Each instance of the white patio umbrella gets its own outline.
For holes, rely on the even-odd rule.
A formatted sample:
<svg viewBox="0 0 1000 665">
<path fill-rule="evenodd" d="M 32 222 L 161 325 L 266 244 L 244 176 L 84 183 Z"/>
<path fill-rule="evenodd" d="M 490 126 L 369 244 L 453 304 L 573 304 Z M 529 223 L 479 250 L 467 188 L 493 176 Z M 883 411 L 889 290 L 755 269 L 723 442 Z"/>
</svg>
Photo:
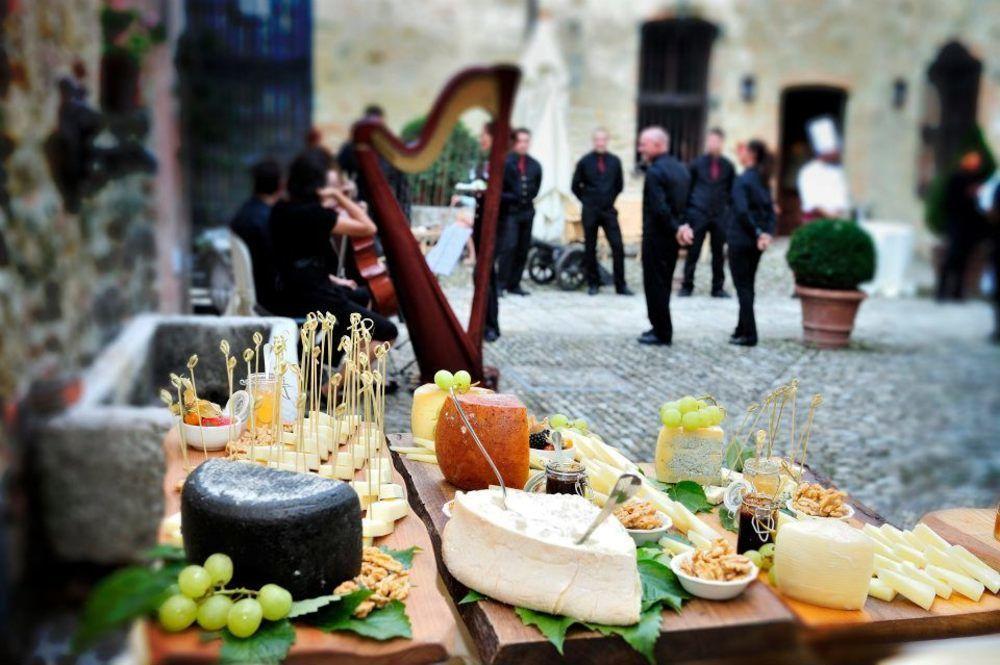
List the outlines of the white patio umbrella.
<svg viewBox="0 0 1000 665">
<path fill-rule="evenodd" d="M 572 175 L 568 141 L 566 116 L 569 104 L 569 77 L 558 43 L 552 18 L 542 16 L 527 43 L 520 62 L 522 77 L 513 113 L 514 126 L 525 126 L 532 131 L 532 155 L 542 164 L 543 174 L 539 195 L 535 200 L 536 211 L 533 233 L 534 237 L 549 241 L 561 241 L 565 223 L 565 204 L 573 199 L 570 187 Z"/>
</svg>

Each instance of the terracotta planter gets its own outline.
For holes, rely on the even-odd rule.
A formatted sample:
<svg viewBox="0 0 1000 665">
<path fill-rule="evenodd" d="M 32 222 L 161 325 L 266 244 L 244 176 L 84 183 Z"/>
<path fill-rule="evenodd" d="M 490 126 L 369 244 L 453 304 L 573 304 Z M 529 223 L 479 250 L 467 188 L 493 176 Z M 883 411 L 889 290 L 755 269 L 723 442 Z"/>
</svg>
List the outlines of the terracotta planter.
<svg viewBox="0 0 1000 665">
<path fill-rule="evenodd" d="M 835 290 L 807 287 L 796 285 L 794 289 L 802 304 L 804 340 L 806 344 L 820 348 L 832 349 L 846 347 L 853 329 L 856 315 L 862 300 L 868 296 L 860 290 Z"/>
</svg>

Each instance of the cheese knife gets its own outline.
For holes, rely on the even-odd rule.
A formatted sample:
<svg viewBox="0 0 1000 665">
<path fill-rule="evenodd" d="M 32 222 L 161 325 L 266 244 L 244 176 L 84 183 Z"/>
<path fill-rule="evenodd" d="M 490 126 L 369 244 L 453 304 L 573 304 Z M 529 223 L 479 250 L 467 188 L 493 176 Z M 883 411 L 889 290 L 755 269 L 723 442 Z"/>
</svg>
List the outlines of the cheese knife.
<svg viewBox="0 0 1000 665">
<path fill-rule="evenodd" d="M 635 495 L 642 484 L 641 480 L 636 474 L 625 473 L 618 478 L 601 511 L 580 538 L 576 541 L 577 545 L 583 544 L 592 533 L 618 506 L 623 504 Z"/>
</svg>

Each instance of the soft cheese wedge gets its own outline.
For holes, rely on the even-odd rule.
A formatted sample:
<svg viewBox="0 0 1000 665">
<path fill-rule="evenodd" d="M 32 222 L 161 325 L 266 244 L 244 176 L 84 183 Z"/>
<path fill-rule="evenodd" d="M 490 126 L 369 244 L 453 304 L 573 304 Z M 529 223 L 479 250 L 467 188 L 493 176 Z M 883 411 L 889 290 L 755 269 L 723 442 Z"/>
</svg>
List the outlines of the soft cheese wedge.
<svg viewBox="0 0 1000 665">
<path fill-rule="evenodd" d="M 614 625 L 631 625 L 639 621 L 642 595 L 634 542 L 618 520 L 605 520 L 581 546 L 574 542 L 600 512 L 594 505 L 576 495 L 541 495 L 508 489 L 505 511 L 501 504 L 498 490 L 473 491 L 456 495 L 451 518 L 445 526 L 442 538 L 443 560 L 450 573 L 464 585 L 501 602 L 584 621 Z"/>
</svg>

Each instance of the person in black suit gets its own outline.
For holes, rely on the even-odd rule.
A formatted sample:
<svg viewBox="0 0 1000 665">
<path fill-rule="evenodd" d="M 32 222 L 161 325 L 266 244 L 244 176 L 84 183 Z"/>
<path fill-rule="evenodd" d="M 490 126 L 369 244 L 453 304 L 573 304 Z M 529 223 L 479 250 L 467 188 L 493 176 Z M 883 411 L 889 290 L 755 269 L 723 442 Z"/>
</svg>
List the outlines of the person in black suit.
<svg viewBox="0 0 1000 665">
<path fill-rule="evenodd" d="M 733 213 L 728 235 L 730 270 L 739 302 L 739 317 L 737 327 L 730 339 L 730 343 L 743 346 L 755 346 L 759 340 L 753 310 L 755 277 L 761 254 L 770 246 L 776 223 L 774 207 L 769 187 L 769 155 L 764 143 L 756 139 L 750 141 L 740 153 L 739 158 L 744 170 L 735 180 L 732 193 Z"/>
<path fill-rule="evenodd" d="M 277 270 L 273 260 L 273 247 L 269 223 L 269 218 L 272 208 L 281 195 L 281 169 L 277 162 L 272 159 L 264 159 L 250 168 L 253 185 L 252 195 L 240 208 L 230 223 L 230 230 L 245 243 L 250 253 L 257 303 L 269 312 L 275 311 L 276 297 Z"/>
<path fill-rule="evenodd" d="M 673 276 L 680 246 L 690 246 L 693 240 L 693 232 L 690 226 L 681 224 L 690 180 L 688 170 L 678 161 L 668 154 L 669 136 L 661 126 L 650 126 L 641 132 L 638 143 L 638 151 L 647 167 L 643 193 L 642 221 L 643 225 L 642 252 L 643 278 L 648 317 L 653 327 L 638 338 L 639 344 L 656 345 L 669 345 L 672 341 L 672 327 L 669 304 Z"/>
<path fill-rule="evenodd" d="M 724 290 L 724 255 L 732 188 L 735 175 L 734 165 L 722 155 L 724 132 L 718 127 L 711 129 L 706 138 L 706 152 L 690 164 L 691 184 L 685 219 L 694 232 L 694 240 L 687 253 L 684 269 L 684 279 L 678 295 L 684 297 L 692 295 L 696 267 L 706 235 L 710 235 L 710 242 L 712 258 L 712 296 L 722 298 L 731 297 Z"/>
<path fill-rule="evenodd" d="M 496 267 L 496 261 L 494 259 L 488 286 L 486 312 L 484 326 L 484 338 L 486 342 L 493 342 L 500 337 L 498 314 L 498 279 Z M 487 182 L 489 178 L 489 163 L 493 140 L 494 125 L 493 121 L 489 121 L 483 127 L 479 136 L 479 154 L 469 173 L 469 182 L 480 180 Z M 482 218 L 485 199 L 485 190 L 477 190 L 473 193 L 476 203 L 473 231 L 473 240 L 476 253 L 478 258 L 480 251 Z M 495 235 L 494 258 L 498 255 L 499 246 L 501 239 L 502 219 L 498 219 L 498 223 Z"/>
<path fill-rule="evenodd" d="M 593 151 L 583 156 L 577 163 L 572 181 L 572 191 L 582 204 L 582 222 L 585 238 L 584 266 L 589 287 L 588 294 L 595 295 L 599 292 L 600 284 L 596 254 L 598 230 L 602 228 L 612 251 L 615 289 L 619 295 L 632 295 L 626 284 L 624 269 L 624 250 L 617 212 L 613 204 L 623 188 L 623 174 L 620 158 L 607 151 L 608 133 L 602 127 L 593 132 Z"/>
<path fill-rule="evenodd" d="M 535 210 L 533 202 L 539 192 L 542 176 L 542 168 L 539 162 L 529 155 L 531 132 L 525 128 L 518 128 L 512 133 L 513 145 L 511 154 L 506 159 L 503 177 L 502 199 L 503 209 L 503 227 L 498 258 L 498 270 L 501 286 L 509 293 L 524 296 L 530 295 L 520 285 L 532 239 L 532 229 Z"/>
</svg>

